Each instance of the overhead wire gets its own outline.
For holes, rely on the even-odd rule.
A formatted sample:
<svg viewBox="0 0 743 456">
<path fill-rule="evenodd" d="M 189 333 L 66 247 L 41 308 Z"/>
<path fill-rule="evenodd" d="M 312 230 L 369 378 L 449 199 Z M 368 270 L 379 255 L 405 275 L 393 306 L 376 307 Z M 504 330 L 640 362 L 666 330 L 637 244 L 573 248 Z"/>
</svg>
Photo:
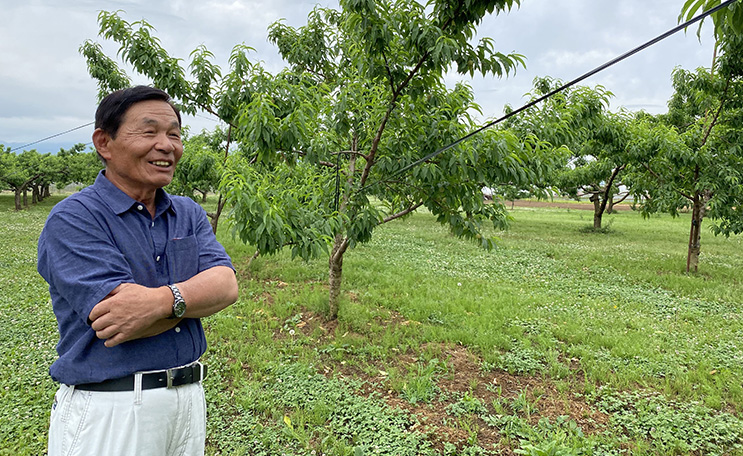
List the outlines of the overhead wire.
<svg viewBox="0 0 743 456">
<path fill-rule="evenodd" d="M 10 152 L 14 152 L 25 148 L 54 138 L 89 126 L 94 125 L 95 122 L 90 122 L 88 123 L 56 134 L 35 141 L 21 146 L 16 147 L 10 150 Z M 198 117 L 218 123 L 220 120 L 200 115 L 197 114 L 195 117 Z M 90 142 L 85 145 L 91 144 Z"/>
<path fill-rule="evenodd" d="M 71 132 L 93 125 L 96 122 L 92 122 L 73 128 L 60 133 L 55 134 L 39 140 L 11 149 L 10 152 L 12 152 L 40 143 Z"/>
<path fill-rule="evenodd" d="M 528 109 L 553 96 L 616 64 L 656 44 L 674 34 L 698 22 L 720 10 L 729 6 L 739 0 L 727 0 L 719 5 L 704 12 L 699 15 L 645 43 L 607 62 L 538 98 L 507 114 L 483 126 L 447 145 L 403 167 L 386 178 L 364 186 L 358 190 L 362 192 L 380 183 L 389 181 L 417 166 L 424 163 L 484 131 Z"/>
</svg>

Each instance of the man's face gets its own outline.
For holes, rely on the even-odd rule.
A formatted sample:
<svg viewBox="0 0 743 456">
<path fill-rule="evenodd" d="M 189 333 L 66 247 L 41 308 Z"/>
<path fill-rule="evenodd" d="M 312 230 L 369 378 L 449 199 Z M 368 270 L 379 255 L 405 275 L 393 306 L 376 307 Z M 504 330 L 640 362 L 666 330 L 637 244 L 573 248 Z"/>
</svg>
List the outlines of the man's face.
<svg viewBox="0 0 743 456">
<path fill-rule="evenodd" d="M 141 201 L 154 196 L 154 191 L 169 184 L 172 180 L 175 167 L 183 152 L 183 147 L 178 119 L 172 107 L 167 102 L 156 100 L 147 100 L 133 105 L 127 110 L 115 139 L 105 134 L 102 146 L 96 145 L 99 152 L 107 160 L 106 177 L 131 197 Z"/>
</svg>

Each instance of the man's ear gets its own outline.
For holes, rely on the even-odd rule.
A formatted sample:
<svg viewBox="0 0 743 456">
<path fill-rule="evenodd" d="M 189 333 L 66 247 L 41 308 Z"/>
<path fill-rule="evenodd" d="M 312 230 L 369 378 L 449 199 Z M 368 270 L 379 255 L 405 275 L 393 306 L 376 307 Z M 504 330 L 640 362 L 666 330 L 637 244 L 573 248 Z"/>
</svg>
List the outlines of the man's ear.
<svg viewBox="0 0 743 456">
<path fill-rule="evenodd" d="M 92 137 L 94 146 L 97 151 L 105 160 L 109 160 L 111 158 L 111 154 L 109 149 L 109 145 L 112 139 L 109 134 L 98 128 L 93 133 Z"/>
</svg>

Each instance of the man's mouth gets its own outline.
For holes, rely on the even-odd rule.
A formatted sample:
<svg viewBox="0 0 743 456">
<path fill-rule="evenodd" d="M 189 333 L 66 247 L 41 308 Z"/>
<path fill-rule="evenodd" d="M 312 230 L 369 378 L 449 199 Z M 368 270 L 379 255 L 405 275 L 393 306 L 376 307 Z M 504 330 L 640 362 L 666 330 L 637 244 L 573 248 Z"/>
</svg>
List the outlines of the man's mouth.
<svg viewBox="0 0 743 456">
<path fill-rule="evenodd" d="M 171 163 L 167 161 L 153 161 L 149 163 L 159 167 L 170 167 L 171 165 Z"/>
</svg>

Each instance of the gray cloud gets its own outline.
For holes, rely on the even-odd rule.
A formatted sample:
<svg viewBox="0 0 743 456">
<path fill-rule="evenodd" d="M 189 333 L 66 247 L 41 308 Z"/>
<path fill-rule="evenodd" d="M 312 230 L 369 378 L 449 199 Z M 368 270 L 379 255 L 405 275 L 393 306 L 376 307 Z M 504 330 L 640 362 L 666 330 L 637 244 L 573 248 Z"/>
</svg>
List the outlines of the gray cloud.
<svg viewBox="0 0 743 456">
<path fill-rule="evenodd" d="M 97 15 L 100 10 L 123 10 L 122 16 L 129 21 L 145 19 L 154 26 L 163 46 L 173 55 L 188 61 L 189 53 L 202 43 L 216 55 L 216 63 L 225 68 L 233 45 L 243 43 L 256 49 L 252 59 L 263 61 L 269 71 L 278 71 L 283 65 L 273 45 L 267 42 L 267 26 L 283 17 L 289 25 L 301 26 L 317 1 L 263 0 L 157 0 L 103 1 L 99 0 L 31 1 L 0 0 L 3 22 L 0 32 L 0 143 L 20 145 L 91 122 L 96 102 L 96 84 L 88 76 L 84 59 L 78 53 L 79 46 L 87 39 L 101 42 L 109 55 L 116 55 L 116 46 L 98 38 Z M 491 36 L 500 52 L 519 52 L 527 57 L 527 68 L 518 70 L 515 76 L 504 79 L 448 75 L 446 82 L 467 81 L 473 88 L 487 118 L 498 117 L 505 105 L 521 106 L 535 76 L 548 76 L 568 81 L 675 26 L 683 1 L 679 0 L 560 0 L 523 0 L 520 8 L 499 16 L 486 18 L 480 26 L 480 36 Z M 709 25 L 701 45 L 695 35 L 696 29 L 685 35 L 681 33 L 584 82 L 591 87 L 599 83 L 616 94 L 611 108 L 644 109 L 655 113 L 665 111 L 665 104 L 671 93 L 671 72 L 676 65 L 689 69 L 710 64 L 713 44 Z M 90 131 L 81 130 L 35 147 L 42 152 L 58 150 L 59 145 L 90 141 Z M 213 127 L 215 122 L 199 117 L 186 119 L 196 130 Z M 337 8 L 336 1 L 321 3 Z"/>
</svg>

